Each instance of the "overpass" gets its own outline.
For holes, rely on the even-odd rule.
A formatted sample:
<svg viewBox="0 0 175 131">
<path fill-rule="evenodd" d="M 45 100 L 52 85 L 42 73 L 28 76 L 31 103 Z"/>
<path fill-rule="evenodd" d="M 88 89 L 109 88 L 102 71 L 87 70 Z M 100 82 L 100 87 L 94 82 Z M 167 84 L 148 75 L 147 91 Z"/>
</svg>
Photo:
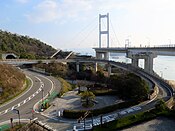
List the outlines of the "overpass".
<svg viewBox="0 0 175 131">
<path fill-rule="evenodd" d="M 97 73 L 98 68 L 96 67 L 98 67 L 97 64 L 100 63 L 106 63 L 107 65 L 108 71 L 108 75 L 112 74 L 111 73 L 111 69 L 112 65 L 111 66 L 110 61 L 101 59 L 95 59 L 89 58 L 91 59 L 54 59 L 56 60 L 50 59 L 44 59 L 36 60 L 20 59 L 14 59 L 0 60 L 0 64 L 10 64 L 16 66 L 28 65 L 32 65 L 40 63 L 44 63 L 47 64 L 55 62 L 62 63 L 76 63 L 76 71 L 79 72 L 80 70 L 80 63 L 92 63 L 94 64 L 94 68 Z"/>
<path fill-rule="evenodd" d="M 165 47 L 133 47 L 132 47 L 114 48 L 109 48 L 111 47 L 105 48 L 92 48 L 95 50 L 96 54 L 96 58 L 98 59 L 102 59 L 109 60 L 109 54 L 112 53 L 126 53 L 126 57 L 131 59 L 132 61 L 132 66 L 137 67 L 138 67 L 138 63 L 139 59 L 144 59 L 145 63 L 144 68 L 144 70 L 152 74 L 153 72 L 153 59 L 157 57 L 158 55 L 169 56 L 175 56 L 175 46 L 173 45 L 169 45 Z"/>
</svg>

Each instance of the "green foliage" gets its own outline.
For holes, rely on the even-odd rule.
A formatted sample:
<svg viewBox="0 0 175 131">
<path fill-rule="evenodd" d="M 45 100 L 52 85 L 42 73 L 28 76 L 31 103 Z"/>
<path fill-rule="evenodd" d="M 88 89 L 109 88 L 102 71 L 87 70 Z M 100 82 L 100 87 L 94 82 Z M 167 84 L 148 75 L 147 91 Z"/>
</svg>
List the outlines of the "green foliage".
<svg viewBox="0 0 175 131">
<path fill-rule="evenodd" d="M 68 66 L 62 63 L 58 63 L 53 61 L 52 63 L 44 64 L 42 64 L 42 60 L 41 62 L 40 60 L 36 66 L 38 68 L 44 69 L 46 72 L 50 73 L 54 76 L 59 77 L 64 77 L 62 78 L 66 77 L 66 76 L 68 72 Z"/>
<path fill-rule="evenodd" d="M 80 94 L 80 95 L 82 99 L 86 99 L 87 97 L 93 99 L 95 99 L 95 95 L 90 91 L 85 91 L 81 93 Z"/>
<path fill-rule="evenodd" d="M 101 89 L 99 90 L 92 90 L 93 93 L 97 96 L 111 95 L 116 95 L 117 93 L 117 92 L 110 89 Z"/>
<path fill-rule="evenodd" d="M 108 113 L 116 110 L 119 109 L 127 108 L 134 105 L 138 104 L 138 102 L 134 101 L 129 101 L 127 102 L 123 102 L 116 104 L 108 106 L 105 107 L 92 110 L 90 110 L 92 114 L 93 113 L 94 116 L 99 116 L 97 115 Z M 64 110 L 63 112 L 63 116 L 67 118 L 77 118 L 81 117 L 84 112 L 86 112 L 86 110 Z M 89 116 L 91 116 L 90 114 Z"/>
<path fill-rule="evenodd" d="M 56 50 L 50 46 L 48 45 L 47 45 L 39 40 L 32 38 L 31 38 L 27 36 L 23 36 L 15 34 L 13 34 L 9 32 L 0 30 L 0 50 L 2 53 L 7 52 L 15 53 L 15 54 L 20 56 L 20 58 L 34 59 L 36 58 L 38 59 L 43 58 L 47 58 L 56 52 Z"/>
<path fill-rule="evenodd" d="M 35 55 L 34 54 L 26 53 L 21 53 L 20 58 L 23 59 L 35 59 Z"/>
<path fill-rule="evenodd" d="M 96 99 L 95 98 L 95 95 L 90 91 L 85 91 L 81 93 L 80 92 L 81 99 L 86 101 L 85 102 L 84 104 L 83 102 L 84 107 L 90 107 L 90 105 L 93 105 L 92 100 Z"/>
<path fill-rule="evenodd" d="M 60 96 L 61 96 L 65 93 L 73 89 L 73 85 L 72 85 L 62 78 L 60 77 L 58 77 L 58 79 L 61 83 L 61 89 L 59 95 Z"/>
<path fill-rule="evenodd" d="M 75 118 L 76 119 L 82 117 L 80 116 L 84 116 L 84 112 L 85 114 L 86 110 L 79 110 L 81 111 L 73 110 L 64 110 L 63 112 L 63 116 L 66 118 Z"/>
<path fill-rule="evenodd" d="M 164 100 L 162 99 L 160 99 L 156 105 L 155 104 L 156 109 L 160 111 L 161 112 L 165 111 L 167 108 L 167 107 Z"/>
<path fill-rule="evenodd" d="M 141 101 L 146 100 L 149 92 L 148 91 L 148 87 L 147 83 L 138 76 L 132 73 L 129 73 L 129 74 L 117 76 L 111 76 L 111 77 L 109 81 L 110 86 L 112 89 L 117 91 L 119 96 L 126 99 L 129 99 Z"/>
</svg>

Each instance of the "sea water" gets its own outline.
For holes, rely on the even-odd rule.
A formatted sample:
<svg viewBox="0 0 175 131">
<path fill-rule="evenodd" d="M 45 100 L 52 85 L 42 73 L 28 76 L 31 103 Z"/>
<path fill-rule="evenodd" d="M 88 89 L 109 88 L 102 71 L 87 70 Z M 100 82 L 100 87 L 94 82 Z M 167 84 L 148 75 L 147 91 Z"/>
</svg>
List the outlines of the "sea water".
<svg viewBox="0 0 175 131">
<path fill-rule="evenodd" d="M 154 58 L 153 63 L 153 70 L 160 76 L 167 80 L 175 80 L 175 56 L 156 56 L 158 57 Z M 131 63 L 131 59 L 127 58 L 126 59 L 126 54 L 124 53 L 111 53 L 110 58 L 110 60 L 121 62 L 127 63 Z M 139 67 L 144 68 L 144 61 L 145 60 L 141 59 L 139 61 Z"/>
</svg>

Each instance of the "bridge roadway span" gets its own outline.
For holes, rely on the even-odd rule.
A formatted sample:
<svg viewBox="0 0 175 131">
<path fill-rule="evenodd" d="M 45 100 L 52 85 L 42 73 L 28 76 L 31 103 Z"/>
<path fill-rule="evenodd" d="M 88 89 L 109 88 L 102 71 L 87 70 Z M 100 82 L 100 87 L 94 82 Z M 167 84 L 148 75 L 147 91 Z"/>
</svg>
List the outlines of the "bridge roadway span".
<svg viewBox="0 0 175 131">
<path fill-rule="evenodd" d="M 138 67 L 139 59 L 144 59 L 144 69 L 145 71 L 151 73 L 149 74 L 153 74 L 153 59 L 157 57 L 158 55 L 171 56 L 175 56 L 175 49 L 174 45 L 171 47 L 135 47 L 117 48 L 94 48 L 94 49 L 96 53 L 96 58 L 101 59 L 109 60 L 109 53 L 126 53 L 126 57 L 131 59 L 131 62 L 132 66 L 137 67 Z"/>
<path fill-rule="evenodd" d="M 117 47 L 119 48 L 115 47 L 112 47 L 108 48 L 94 48 L 95 51 L 101 53 L 111 52 L 116 53 L 120 53 L 135 52 L 135 53 L 142 52 L 153 52 L 157 55 L 162 55 L 171 56 L 175 56 L 175 47 L 125 47 L 127 48 L 123 47 Z"/>
<path fill-rule="evenodd" d="M 32 64 L 36 64 L 41 62 L 42 63 L 47 63 L 45 64 L 56 62 L 61 63 L 59 62 L 64 63 L 70 63 L 68 62 L 72 63 L 70 62 L 74 63 L 79 62 L 79 63 L 83 62 L 96 63 L 105 63 L 109 62 L 107 60 L 93 59 L 45 59 L 35 60 L 19 59 L 8 59 L 6 60 L 0 60 L 0 63 L 5 64 L 17 65 Z"/>
<path fill-rule="evenodd" d="M 51 89 L 53 85 L 52 86 L 53 83 L 45 76 L 35 73 L 27 71 L 25 71 L 26 75 L 28 75 L 33 82 L 33 84 L 30 90 L 29 90 L 23 95 L 19 97 L 11 102 L 4 105 L 0 106 L 0 123 L 4 121 L 11 119 L 9 118 L 14 118 L 18 119 L 17 114 L 13 114 L 11 110 L 15 108 L 16 108 L 20 111 L 21 117 L 21 118 L 25 118 L 27 119 L 32 118 L 32 111 L 34 104 L 38 102 L 42 97 L 42 93 L 40 89 L 43 83 L 44 93 L 45 96 Z M 104 60 L 81 60 L 83 61 L 78 60 L 80 62 L 98 62 L 109 63 L 114 66 L 125 69 L 125 70 L 129 70 L 138 74 L 147 79 L 153 81 L 156 85 L 157 83 L 158 87 L 164 91 L 165 96 L 162 96 L 165 101 L 169 100 L 173 95 L 173 91 L 170 86 L 165 83 L 165 82 L 158 78 L 145 72 L 141 69 L 137 69 L 132 67 L 132 66 L 125 64 L 112 61 Z M 144 104 L 143 103 L 142 111 L 149 110 L 147 109 L 153 108 L 157 100 L 156 99 L 153 101 L 148 102 Z M 38 117 L 39 120 L 45 120 L 46 118 L 41 116 L 40 114 L 36 114 L 35 117 Z M 77 62 L 77 60 L 63 60 L 59 60 L 59 62 Z M 65 122 L 70 122 L 69 120 L 65 120 Z M 28 98 L 32 96 L 33 96 L 30 100 Z M 48 118 L 48 120 L 50 119 L 52 118 Z M 38 93 L 35 92 L 39 91 L 38 92 Z M 35 94 L 34 96 L 32 95 Z"/>
</svg>

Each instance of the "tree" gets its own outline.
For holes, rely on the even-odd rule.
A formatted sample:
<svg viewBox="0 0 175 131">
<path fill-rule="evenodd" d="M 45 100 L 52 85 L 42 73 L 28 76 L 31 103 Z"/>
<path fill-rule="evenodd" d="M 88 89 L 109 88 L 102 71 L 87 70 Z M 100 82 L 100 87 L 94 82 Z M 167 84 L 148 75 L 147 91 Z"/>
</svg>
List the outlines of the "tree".
<svg viewBox="0 0 175 131">
<path fill-rule="evenodd" d="M 160 99 L 155 106 L 156 109 L 160 111 L 165 111 L 167 108 L 165 101 L 162 99 Z"/>
<path fill-rule="evenodd" d="M 118 75 L 111 76 L 109 81 L 110 86 L 112 89 L 117 91 L 119 96 L 126 99 L 130 99 L 140 101 L 142 101 L 146 99 L 148 95 L 148 87 L 147 83 L 138 76 L 132 73 L 128 73 L 130 74 L 122 75 L 116 76 Z"/>
<path fill-rule="evenodd" d="M 85 105 L 88 106 L 89 106 L 91 102 L 95 99 L 95 95 L 91 92 L 89 91 L 85 91 L 81 93 L 80 92 L 81 99 L 85 100 Z"/>
</svg>

